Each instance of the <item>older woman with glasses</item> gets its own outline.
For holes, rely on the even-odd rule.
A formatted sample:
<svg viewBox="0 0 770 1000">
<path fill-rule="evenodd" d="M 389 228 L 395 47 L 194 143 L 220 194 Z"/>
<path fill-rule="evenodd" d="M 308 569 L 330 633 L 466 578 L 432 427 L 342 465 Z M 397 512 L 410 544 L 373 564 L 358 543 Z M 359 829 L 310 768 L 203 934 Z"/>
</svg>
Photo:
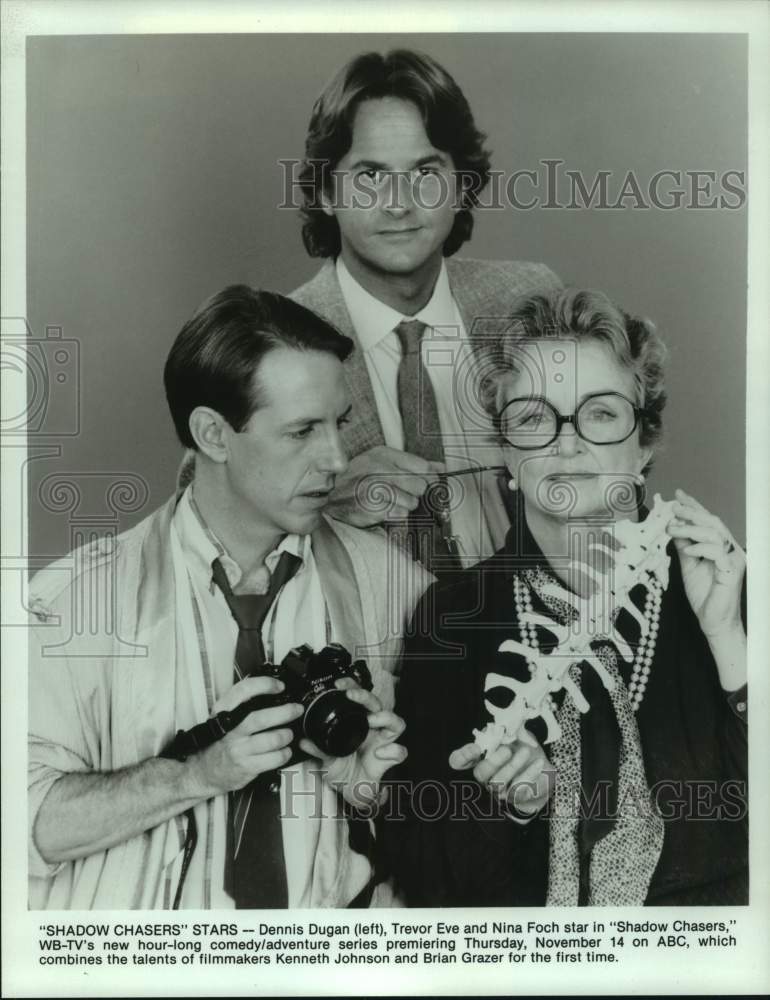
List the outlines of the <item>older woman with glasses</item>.
<svg viewBox="0 0 770 1000">
<path fill-rule="evenodd" d="M 650 323 L 629 316 L 598 292 L 567 290 L 522 301 L 487 360 L 482 398 L 499 434 L 519 513 L 503 550 L 476 567 L 444 578 L 425 594 L 408 640 L 395 710 L 405 719 L 408 759 L 396 775 L 382 839 L 397 889 L 409 905 L 600 905 L 747 903 L 746 734 L 746 642 L 742 610 L 745 555 L 722 522 L 684 491 L 646 507 L 643 482 L 662 431 L 664 347 Z"/>
</svg>

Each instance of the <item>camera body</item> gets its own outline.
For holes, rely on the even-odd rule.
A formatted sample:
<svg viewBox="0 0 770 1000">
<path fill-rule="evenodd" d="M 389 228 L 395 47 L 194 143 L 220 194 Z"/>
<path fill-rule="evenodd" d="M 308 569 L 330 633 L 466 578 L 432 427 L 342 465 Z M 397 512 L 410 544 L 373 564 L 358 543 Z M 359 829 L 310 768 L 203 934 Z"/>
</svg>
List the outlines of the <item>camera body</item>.
<svg viewBox="0 0 770 1000">
<path fill-rule="evenodd" d="M 272 676 L 284 683 L 284 690 L 276 695 L 257 696 L 244 702 L 229 714 L 237 717 L 236 725 L 252 711 L 290 703 L 302 704 L 304 712 L 292 725 L 295 745 L 303 737 L 308 738 L 326 754 L 337 757 L 345 756 L 355 751 L 365 739 L 368 732 L 367 710 L 346 697 L 345 692 L 336 688 L 335 681 L 349 676 L 368 691 L 372 689 L 371 676 L 364 660 L 353 661 L 350 654 L 341 644 L 333 643 L 316 653 L 306 644 L 290 650 L 279 665 L 267 663 L 255 674 Z"/>
<path fill-rule="evenodd" d="M 284 691 L 274 695 L 259 695 L 243 702 L 230 711 L 224 711 L 187 731 L 180 730 L 160 756 L 184 760 L 190 754 L 203 750 L 242 722 L 251 712 L 290 703 L 301 704 L 304 713 L 291 725 L 294 733 L 291 762 L 304 758 L 297 746 L 301 738 L 307 737 L 327 756 L 344 757 L 358 749 L 368 734 L 368 714 L 365 708 L 347 697 L 345 691 L 336 688 L 335 681 L 349 676 L 367 691 L 372 689 L 371 675 L 364 660 L 353 661 L 349 652 L 340 644 L 332 643 L 316 654 L 307 644 L 291 649 L 280 664 L 265 663 L 251 676 L 272 676 L 284 683 Z"/>
</svg>

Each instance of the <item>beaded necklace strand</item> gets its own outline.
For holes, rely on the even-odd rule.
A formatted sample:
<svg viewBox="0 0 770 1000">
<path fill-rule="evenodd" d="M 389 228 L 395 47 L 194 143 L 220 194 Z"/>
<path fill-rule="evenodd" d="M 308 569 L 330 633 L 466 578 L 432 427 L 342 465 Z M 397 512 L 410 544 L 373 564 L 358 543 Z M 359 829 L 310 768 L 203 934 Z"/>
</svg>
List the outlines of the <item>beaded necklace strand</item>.
<svg viewBox="0 0 770 1000">
<path fill-rule="evenodd" d="M 644 616 L 647 626 L 640 637 L 634 656 L 631 674 L 628 685 L 629 700 L 633 711 L 637 712 L 642 702 L 650 674 L 659 629 L 660 613 L 663 587 L 657 579 L 653 577 L 645 581 L 646 590 Z M 533 610 L 530 586 L 516 573 L 513 580 L 514 603 L 520 630 L 522 644 L 536 651 L 539 649 L 536 627 L 529 619 Z M 552 712 L 556 709 L 553 697 L 549 694 L 547 698 L 548 707 Z M 535 665 L 531 660 L 529 664 L 530 673 L 534 675 Z"/>
</svg>

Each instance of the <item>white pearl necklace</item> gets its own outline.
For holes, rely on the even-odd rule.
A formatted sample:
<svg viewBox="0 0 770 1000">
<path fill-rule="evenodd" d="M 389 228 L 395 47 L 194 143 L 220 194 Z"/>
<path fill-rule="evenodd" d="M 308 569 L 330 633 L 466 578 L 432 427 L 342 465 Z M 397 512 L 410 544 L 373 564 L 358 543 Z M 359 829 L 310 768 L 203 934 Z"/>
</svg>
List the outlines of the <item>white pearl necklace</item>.
<svg viewBox="0 0 770 1000">
<path fill-rule="evenodd" d="M 628 686 L 628 690 L 631 706 L 634 712 L 638 711 L 644 695 L 649 678 L 659 629 L 660 613 L 662 597 L 662 588 L 657 579 L 653 578 L 646 582 L 647 591 L 645 600 L 644 617 L 647 624 L 647 630 L 641 635 L 634 658 L 632 671 Z"/>
<path fill-rule="evenodd" d="M 524 613 L 532 614 L 533 610 L 530 588 L 520 578 L 518 574 L 514 574 L 514 599 L 517 617 L 520 627 L 521 640 L 524 645 L 534 650 L 539 651 L 536 628 L 530 621 L 524 619 Z M 550 693 L 547 697 L 547 705 L 552 713 L 557 711 L 553 697 Z M 530 675 L 534 675 L 535 667 L 531 660 L 528 664 Z"/>
<path fill-rule="evenodd" d="M 644 614 L 647 627 L 640 637 L 634 658 L 628 688 L 630 704 L 633 711 L 637 712 L 643 699 L 650 674 L 659 629 L 660 613 L 662 597 L 662 586 L 656 578 L 649 578 L 646 582 L 646 592 Z M 522 644 L 534 650 L 539 650 L 536 628 L 524 615 L 533 611 L 530 588 L 518 575 L 514 573 L 514 600 Z M 556 711 L 552 695 L 548 695 L 548 706 L 551 711 Z M 534 674 L 535 668 L 531 661 L 529 665 L 530 674 Z"/>
</svg>

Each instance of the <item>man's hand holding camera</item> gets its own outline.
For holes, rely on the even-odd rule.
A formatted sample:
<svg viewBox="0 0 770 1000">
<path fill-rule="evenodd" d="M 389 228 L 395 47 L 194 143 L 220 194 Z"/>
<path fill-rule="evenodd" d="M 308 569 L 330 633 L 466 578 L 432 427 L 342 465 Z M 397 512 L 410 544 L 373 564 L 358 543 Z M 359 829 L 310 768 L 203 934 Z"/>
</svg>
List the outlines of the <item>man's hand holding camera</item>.
<svg viewBox="0 0 770 1000">
<path fill-rule="evenodd" d="M 351 678 L 336 680 L 335 687 L 345 691 L 348 698 L 366 709 L 368 713 L 369 734 L 356 751 L 344 757 L 333 757 L 326 755 L 310 740 L 304 738 L 300 743 L 300 748 L 321 760 L 324 780 L 344 797 L 347 802 L 355 808 L 369 811 L 384 803 L 388 790 L 380 788 L 380 783 L 386 771 L 406 758 L 407 754 L 406 748 L 396 742 L 406 726 L 401 717 L 390 711 L 384 710 L 378 698 L 370 692 L 363 689 Z"/>
<path fill-rule="evenodd" d="M 307 710 L 307 705 L 292 701 L 282 704 L 255 708 L 225 735 L 189 758 L 196 794 L 208 797 L 241 788 L 260 774 L 279 769 L 287 764 L 293 756 L 292 745 L 296 735 L 292 728 Z M 325 781 L 353 807 L 369 810 L 385 798 L 380 783 L 385 771 L 406 758 L 406 749 L 395 742 L 404 730 L 404 721 L 392 712 L 384 710 L 379 699 L 350 676 L 336 678 L 326 692 L 334 689 L 345 693 L 345 698 L 365 711 L 368 730 L 356 750 L 337 756 L 328 746 L 323 748 L 305 734 L 298 742 L 299 749 L 321 761 L 321 773 Z M 214 706 L 214 714 L 233 711 L 251 699 L 280 695 L 287 689 L 282 681 L 270 675 L 259 675 L 245 678 L 234 685 Z"/>
<path fill-rule="evenodd" d="M 34 833 L 40 855 L 50 863 L 74 860 L 111 847 L 156 826 L 201 801 L 242 788 L 259 775 L 282 768 L 292 759 L 299 719 L 322 739 L 330 734 L 324 726 L 333 715 L 338 724 L 331 737 L 358 749 L 341 757 L 320 750 L 317 744 L 306 737 L 299 742 L 300 749 L 321 759 L 323 778 L 357 809 L 369 809 L 383 798 L 379 785 L 385 771 L 405 758 L 406 750 L 395 742 L 405 725 L 393 712 L 384 711 L 378 698 L 357 683 L 356 676 L 368 685 L 371 681 L 362 660 L 353 664 L 343 647 L 330 646 L 317 656 L 307 646 L 291 651 L 300 667 L 310 665 L 311 680 L 298 681 L 289 669 L 284 675 L 287 683 L 268 673 L 243 678 L 216 703 L 214 717 L 182 736 L 198 730 L 198 749 L 178 737 L 172 742 L 183 749 L 162 754 L 113 772 L 76 772 L 65 774 L 53 784 L 38 812 Z M 233 712 L 232 727 L 210 726 Z M 289 700 L 288 687 L 297 688 L 299 700 Z M 359 708 L 350 712 L 343 711 L 348 701 Z M 249 700 L 256 703 L 251 711 L 242 708 Z"/>
<path fill-rule="evenodd" d="M 204 750 L 188 759 L 201 795 L 206 798 L 242 788 L 260 774 L 280 768 L 290 760 L 293 735 L 290 725 L 303 714 L 303 706 L 294 703 L 253 710 L 234 728 Z M 214 706 L 214 712 L 231 711 L 245 701 L 255 697 L 280 694 L 284 689 L 283 682 L 271 676 L 249 676 L 233 685 Z"/>
</svg>

